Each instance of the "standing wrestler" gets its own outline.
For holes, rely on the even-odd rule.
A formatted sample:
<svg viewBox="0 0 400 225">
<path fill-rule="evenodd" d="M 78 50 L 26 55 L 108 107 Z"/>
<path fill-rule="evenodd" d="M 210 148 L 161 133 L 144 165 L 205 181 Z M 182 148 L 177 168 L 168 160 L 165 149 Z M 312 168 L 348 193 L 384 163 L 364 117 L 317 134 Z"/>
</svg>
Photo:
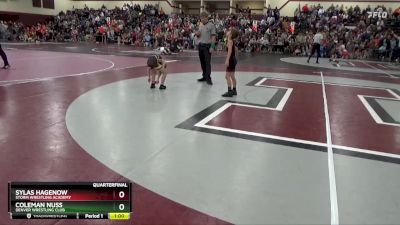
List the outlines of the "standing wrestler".
<svg viewBox="0 0 400 225">
<path fill-rule="evenodd" d="M 226 73 L 225 77 L 227 82 L 228 88 L 228 92 L 227 92 L 221 96 L 224 97 L 232 97 L 237 95 L 235 73 L 237 61 L 236 52 L 237 52 L 236 48 L 235 39 L 239 36 L 239 32 L 236 28 L 232 28 L 228 31 L 227 35 L 228 41 L 227 45 L 228 49 L 228 53 L 225 62 L 226 69 Z"/>
</svg>

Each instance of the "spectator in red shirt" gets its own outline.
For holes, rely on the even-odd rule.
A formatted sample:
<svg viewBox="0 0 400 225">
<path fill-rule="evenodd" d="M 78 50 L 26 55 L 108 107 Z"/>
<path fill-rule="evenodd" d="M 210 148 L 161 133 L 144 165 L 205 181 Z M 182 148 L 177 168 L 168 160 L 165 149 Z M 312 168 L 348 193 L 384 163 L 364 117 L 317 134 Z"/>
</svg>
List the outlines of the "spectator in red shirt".
<svg viewBox="0 0 400 225">
<path fill-rule="evenodd" d="M 306 14 L 308 14 L 309 10 L 308 4 L 305 4 L 302 9 L 302 11 Z"/>
<path fill-rule="evenodd" d="M 99 28 L 99 32 L 101 35 L 102 39 L 102 43 L 106 43 L 106 31 L 104 26 L 100 26 Z"/>
<path fill-rule="evenodd" d="M 231 20 L 229 25 L 231 26 L 229 27 L 237 27 L 238 25 L 236 19 L 236 18 L 234 15 Z"/>
</svg>

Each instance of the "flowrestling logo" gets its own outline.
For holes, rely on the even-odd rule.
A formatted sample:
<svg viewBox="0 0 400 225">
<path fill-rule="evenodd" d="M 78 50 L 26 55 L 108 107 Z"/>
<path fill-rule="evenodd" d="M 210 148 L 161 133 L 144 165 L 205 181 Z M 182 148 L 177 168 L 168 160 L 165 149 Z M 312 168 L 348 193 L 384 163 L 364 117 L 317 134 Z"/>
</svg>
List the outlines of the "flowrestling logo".
<svg viewBox="0 0 400 225">
<path fill-rule="evenodd" d="M 378 10 L 372 12 L 368 12 L 368 18 L 379 18 L 386 19 L 388 15 L 388 13 L 381 8 L 376 9 Z"/>
</svg>

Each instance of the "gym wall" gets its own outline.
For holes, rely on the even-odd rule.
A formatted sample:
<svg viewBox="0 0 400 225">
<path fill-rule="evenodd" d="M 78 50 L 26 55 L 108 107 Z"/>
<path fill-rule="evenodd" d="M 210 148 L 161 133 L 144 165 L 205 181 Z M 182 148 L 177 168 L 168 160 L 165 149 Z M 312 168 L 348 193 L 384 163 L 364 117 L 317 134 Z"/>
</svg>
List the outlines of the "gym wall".
<svg viewBox="0 0 400 225">
<path fill-rule="evenodd" d="M 276 5 L 279 9 L 280 8 L 284 5 L 280 12 L 282 16 L 286 16 L 293 17 L 294 13 L 294 11 L 299 7 L 299 3 L 302 8 L 305 4 L 312 5 L 316 5 L 320 4 L 325 8 L 327 8 L 333 4 L 336 6 L 337 5 L 342 5 L 345 7 L 349 7 L 358 5 L 361 9 L 365 8 L 369 5 L 373 8 L 377 6 L 378 5 L 385 5 L 387 9 L 391 8 L 394 10 L 400 6 L 400 1 L 382 1 L 378 0 L 374 1 L 362 1 L 364 0 L 356 1 L 348 1 L 344 0 L 340 1 L 329 1 L 325 0 L 315 1 L 291 1 L 285 5 L 285 3 L 288 1 L 276 0 L 269 0 L 271 7 L 275 8 Z"/>
<path fill-rule="evenodd" d="M 108 8 L 113 8 L 116 6 L 122 6 L 126 3 L 130 3 L 139 4 L 142 6 L 146 4 L 155 4 L 159 3 L 160 7 L 167 13 L 171 13 L 173 9 L 168 3 L 167 1 L 83 1 L 61 0 L 54 0 L 54 9 L 49 9 L 41 7 L 33 7 L 33 0 L 0 0 L 0 14 L 9 13 L 23 13 L 27 14 L 50 15 L 57 15 L 60 11 L 64 11 L 74 8 L 83 8 L 85 4 L 93 8 L 100 8 L 104 4 Z M 39 0 L 40 3 L 43 0 Z"/>
</svg>

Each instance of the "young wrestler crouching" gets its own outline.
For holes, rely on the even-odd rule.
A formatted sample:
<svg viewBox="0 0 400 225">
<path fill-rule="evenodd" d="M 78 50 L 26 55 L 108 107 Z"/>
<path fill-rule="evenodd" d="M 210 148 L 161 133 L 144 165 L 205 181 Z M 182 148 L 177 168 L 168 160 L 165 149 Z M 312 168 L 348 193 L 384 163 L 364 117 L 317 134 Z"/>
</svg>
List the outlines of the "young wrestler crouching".
<svg viewBox="0 0 400 225">
<path fill-rule="evenodd" d="M 159 89 L 163 90 L 166 89 L 165 82 L 167 74 L 167 69 L 166 71 L 167 66 L 165 60 L 159 55 L 153 55 L 148 58 L 147 64 L 149 68 L 148 69 L 148 80 L 151 84 L 150 88 L 153 89 L 156 87 L 156 84 L 160 83 L 160 85 Z M 160 81 L 161 78 L 161 83 Z"/>
</svg>

